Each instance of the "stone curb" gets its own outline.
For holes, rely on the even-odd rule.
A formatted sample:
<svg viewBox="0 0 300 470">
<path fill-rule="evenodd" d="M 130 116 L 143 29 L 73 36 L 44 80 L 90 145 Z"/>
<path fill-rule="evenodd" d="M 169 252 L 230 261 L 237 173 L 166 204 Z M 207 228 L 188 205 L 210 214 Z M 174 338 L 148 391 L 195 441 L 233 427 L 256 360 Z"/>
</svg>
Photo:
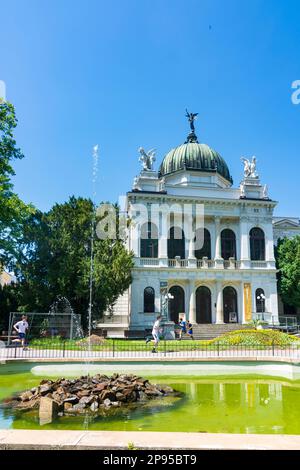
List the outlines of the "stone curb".
<svg viewBox="0 0 300 470">
<path fill-rule="evenodd" d="M 272 435 L 250 434 L 226 434 L 166 432 L 130 432 L 108 431 L 65 431 L 33 430 L 0 430 L 0 450 L 84 450 L 128 450 L 128 444 L 133 443 L 135 448 L 150 450 L 165 450 L 169 449 L 178 450 L 300 450 L 300 435 L 282 435 L 276 434 Z"/>
</svg>

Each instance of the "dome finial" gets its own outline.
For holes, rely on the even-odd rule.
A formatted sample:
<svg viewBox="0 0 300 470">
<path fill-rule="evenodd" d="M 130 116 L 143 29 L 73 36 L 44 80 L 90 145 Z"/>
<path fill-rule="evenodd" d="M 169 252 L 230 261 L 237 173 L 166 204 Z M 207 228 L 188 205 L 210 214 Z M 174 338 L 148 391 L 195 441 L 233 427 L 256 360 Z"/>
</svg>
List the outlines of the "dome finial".
<svg viewBox="0 0 300 470">
<path fill-rule="evenodd" d="M 190 124 L 191 131 L 187 138 L 186 144 L 187 143 L 198 143 L 197 137 L 195 133 L 195 131 L 194 122 L 198 113 L 189 113 L 187 109 L 186 110 L 186 117 L 187 117 Z"/>
</svg>

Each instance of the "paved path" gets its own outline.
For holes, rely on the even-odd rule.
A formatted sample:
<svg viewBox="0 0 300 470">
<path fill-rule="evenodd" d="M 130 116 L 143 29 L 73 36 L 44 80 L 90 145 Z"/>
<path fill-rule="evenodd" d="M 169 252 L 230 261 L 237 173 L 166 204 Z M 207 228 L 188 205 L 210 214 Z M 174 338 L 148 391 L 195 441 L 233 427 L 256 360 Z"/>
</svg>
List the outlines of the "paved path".
<svg viewBox="0 0 300 470">
<path fill-rule="evenodd" d="M 136 448 L 157 450 L 162 449 L 190 449 L 209 450 L 213 449 L 228 450 L 300 450 L 300 435 L 287 435 L 237 434 L 186 433 L 172 432 L 130 432 L 108 431 L 69 431 L 27 430 L 0 430 L 0 450 L 12 449 L 61 449 L 70 450 L 74 449 L 81 450 L 92 449 L 97 450 L 128 449 L 128 443 L 133 443 Z"/>
</svg>

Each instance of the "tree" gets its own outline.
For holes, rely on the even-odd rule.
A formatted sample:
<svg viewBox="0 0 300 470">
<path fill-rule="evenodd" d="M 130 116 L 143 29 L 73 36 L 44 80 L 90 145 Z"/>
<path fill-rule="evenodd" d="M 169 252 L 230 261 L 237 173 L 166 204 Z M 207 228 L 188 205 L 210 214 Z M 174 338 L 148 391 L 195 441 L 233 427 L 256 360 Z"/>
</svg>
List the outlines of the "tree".
<svg viewBox="0 0 300 470">
<path fill-rule="evenodd" d="M 15 283 L 11 283 L 11 284 L 0 286 L 0 310 L 1 314 L 0 319 L 0 327 L 1 331 L 3 330 L 8 331 L 9 317 L 10 312 L 17 311 L 18 305 L 18 292 L 17 287 Z"/>
<path fill-rule="evenodd" d="M 86 323 L 89 300 L 89 287 L 91 242 L 91 224 L 94 208 L 91 200 L 72 196 L 65 204 L 55 204 L 49 212 L 44 214 L 38 211 L 30 217 L 30 221 L 24 229 L 23 241 L 20 247 L 18 260 L 16 264 L 16 273 L 18 277 L 23 309 L 29 311 L 47 311 L 57 295 L 62 295 L 68 298 L 75 312 L 81 314 L 85 325 Z M 99 319 L 103 312 L 112 305 L 116 300 L 130 286 L 133 254 L 127 251 L 122 240 L 118 238 L 114 240 L 101 240 L 95 237 L 94 246 L 93 306 L 92 312 L 94 319 Z"/>
<path fill-rule="evenodd" d="M 29 214 L 34 212 L 33 206 L 25 205 L 13 191 L 13 185 L 10 178 L 15 174 L 12 165 L 13 160 L 24 158 L 24 156 L 19 148 L 17 148 L 13 133 L 14 130 L 17 125 L 17 121 L 13 105 L 0 99 L 0 267 L 4 266 L 8 267 L 16 254 L 18 242 L 22 234 L 22 228 Z"/>
<path fill-rule="evenodd" d="M 277 265 L 279 271 L 278 282 L 279 292 L 284 303 L 291 306 L 300 307 L 300 236 L 297 236 L 291 239 L 286 238 L 279 240 L 276 251 Z"/>
</svg>

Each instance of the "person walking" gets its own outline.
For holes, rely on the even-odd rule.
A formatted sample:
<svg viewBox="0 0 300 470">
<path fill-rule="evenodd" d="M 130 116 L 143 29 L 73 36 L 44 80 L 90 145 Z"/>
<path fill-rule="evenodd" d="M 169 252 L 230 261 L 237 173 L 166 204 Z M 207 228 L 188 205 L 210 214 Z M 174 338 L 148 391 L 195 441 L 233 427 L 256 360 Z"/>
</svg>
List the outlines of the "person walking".
<svg viewBox="0 0 300 470">
<path fill-rule="evenodd" d="M 153 343 L 154 343 L 153 346 L 152 353 L 157 353 L 157 349 L 159 341 L 159 334 L 161 330 L 160 328 L 160 324 L 162 317 L 160 314 L 159 316 L 157 316 L 156 320 L 153 325 L 152 331 Z M 146 340 L 146 344 L 151 341 L 151 338 L 147 338 Z"/>
<path fill-rule="evenodd" d="M 187 335 L 193 340 L 194 340 L 193 333 L 193 326 L 190 322 L 189 320 L 187 323 Z"/>
<path fill-rule="evenodd" d="M 29 327 L 27 320 L 27 316 L 23 315 L 21 320 L 14 325 L 13 327 L 18 334 L 20 341 L 24 351 L 26 349 L 25 344 L 26 332 Z"/>
<path fill-rule="evenodd" d="M 181 316 L 179 324 L 180 326 L 181 327 L 179 340 L 183 339 L 182 338 L 182 334 L 186 334 L 187 330 L 186 329 L 186 322 L 183 316 L 182 318 Z"/>
</svg>

